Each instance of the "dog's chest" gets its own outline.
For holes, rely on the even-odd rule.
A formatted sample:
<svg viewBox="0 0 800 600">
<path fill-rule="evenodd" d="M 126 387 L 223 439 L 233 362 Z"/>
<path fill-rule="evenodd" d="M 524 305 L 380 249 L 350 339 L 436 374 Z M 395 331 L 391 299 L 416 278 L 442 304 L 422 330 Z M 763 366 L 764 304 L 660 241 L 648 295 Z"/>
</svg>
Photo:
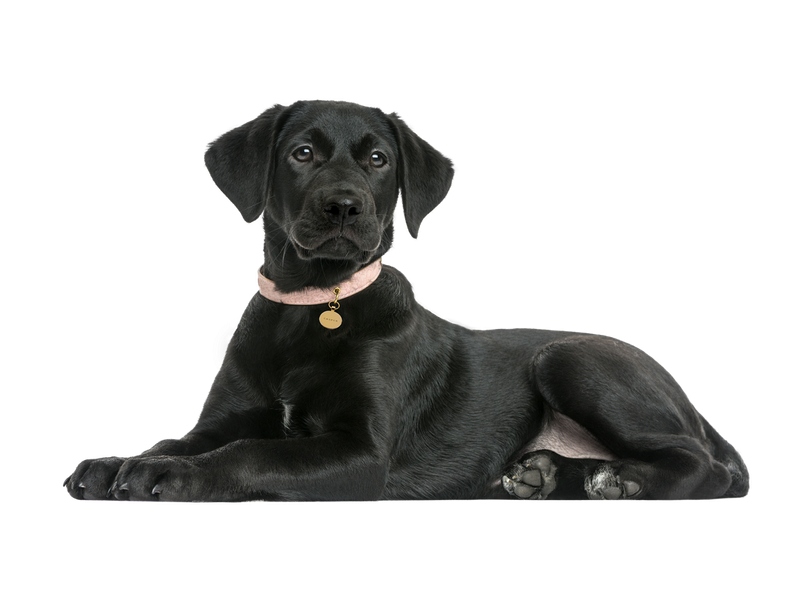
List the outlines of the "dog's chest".
<svg viewBox="0 0 800 600">
<path fill-rule="evenodd" d="M 303 410 L 293 404 L 282 399 L 278 399 L 278 403 L 282 412 L 282 422 L 283 432 L 286 437 L 305 437 L 311 434 L 306 426 Z"/>
<path fill-rule="evenodd" d="M 280 429 L 284 438 L 311 437 L 325 433 L 331 429 L 332 415 L 317 403 L 308 401 L 304 398 L 285 398 L 279 397 L 272 406 L 280 421 Z"/>
<path fill-rule="evenodd" d="M 274 387 L 274 408 L 280 412 L 281 426 L 286 437 L 307 437 L 324 433 L 328 428 L 333 413 L 329 393 L 324 382 L 333 379 L 333 373 L 323 365 L 322 367 L 289 369 Z"/>
</svg>

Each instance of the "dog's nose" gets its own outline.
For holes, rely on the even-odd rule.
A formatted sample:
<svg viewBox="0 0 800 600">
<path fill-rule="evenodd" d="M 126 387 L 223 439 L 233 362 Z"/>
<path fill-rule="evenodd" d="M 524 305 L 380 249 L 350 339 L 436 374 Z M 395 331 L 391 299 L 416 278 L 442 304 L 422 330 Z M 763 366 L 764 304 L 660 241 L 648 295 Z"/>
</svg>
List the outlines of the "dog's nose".
<svg viewBox="0 0 800 600">
<path fill-rule="evenodd" d="M 359 201 L 348 198 L 341 198 L 328 202 L 324 207 L 324 211 L 330 222 L 343 226 L 353 224 L 358 218 L 362 211 L 362 205 Z"/>
</svg>

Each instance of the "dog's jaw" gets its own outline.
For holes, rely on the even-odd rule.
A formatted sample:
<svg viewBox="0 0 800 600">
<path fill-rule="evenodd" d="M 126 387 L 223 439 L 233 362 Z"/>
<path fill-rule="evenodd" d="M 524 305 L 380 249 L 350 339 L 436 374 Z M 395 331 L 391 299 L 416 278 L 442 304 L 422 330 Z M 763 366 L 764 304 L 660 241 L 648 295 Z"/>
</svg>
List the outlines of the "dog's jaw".
<svg viewBox="0 0 800 600">
<path fill-rule="evenodd" d="M 283 292 L 292 292 L 307 288 L 332 288 L 351 277 L 354 273 L 383 256 L 391 246 L 393 237 L 393 226 L 391 220 L 385 225 L 378 239 L 376 248 L 361 249 L 353 242 L 343 237 L 337 240 L 334 236 L 315 248 L 307 248 L 285 232 L 283 228 L 265 213 L 264 218 L 265 235 L 264 254 L 264 263 L 261 272 L 275 283 L 276 287 Z"/>
<path fill-rule="evenodd" d="M 260 271 L 263 275 L 274 282 L 277 288 L 282 292 L 296 292 L 306 288 L 332 289 L 372 262 L 380 259 L 390 251 L 394 243 L 395 229 L 393 217 L 379 223 L 384 228 L 375 248 L 364 249 L 346 233 L 340 236 L 334 232 L 314 247 L 314 242 L 297 240 L 291 227 L 289 233 L 265 210 L 261 221 L 264 232 L 263 261 Z"/>
</svg>

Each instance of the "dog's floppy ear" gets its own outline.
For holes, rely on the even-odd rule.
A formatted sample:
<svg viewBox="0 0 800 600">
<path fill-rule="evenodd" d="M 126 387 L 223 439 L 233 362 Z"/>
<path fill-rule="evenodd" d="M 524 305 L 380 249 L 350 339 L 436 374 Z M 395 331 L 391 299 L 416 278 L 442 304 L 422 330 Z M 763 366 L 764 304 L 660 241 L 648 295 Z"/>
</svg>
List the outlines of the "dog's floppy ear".
<svg viewBox="0 0 800 600">
<path fill-rule="evenodd" d="M 445 197 L 450 187 L 454 173 L 452 162 L 413 132 L 396 114 L 392 113 L 388 117 L 396 135 L 400 154 L 399 180 L 407 226 L 412 237 L 416 238 L 422 221 Z"/>
<path fill-rule="evenodd" d="M 247 222 L 251 222 L 258 218 L 264 210 L 269 191 L 269 183 L 271 175 L 275 140 L 289 110 L 279 104 L 262 113 L 259 117 L 223 135 L 211 144 L 205 154 L 205 163 L 214 181 L 221 191 L 231 200 Z"/>
</svg>

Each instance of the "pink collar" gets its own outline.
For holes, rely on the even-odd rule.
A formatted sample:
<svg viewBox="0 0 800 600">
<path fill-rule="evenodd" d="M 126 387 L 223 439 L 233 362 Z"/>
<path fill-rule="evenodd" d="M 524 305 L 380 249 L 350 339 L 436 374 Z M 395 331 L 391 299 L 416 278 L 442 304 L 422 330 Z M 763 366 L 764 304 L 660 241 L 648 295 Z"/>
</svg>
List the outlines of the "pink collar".
<svg viewBox="0 0 800 600">
<path fill-rule="evenodd" d="M 273 302 L 292 305 L 306 305 L 327 304 L 335 299 L 334 289 L 306 288 L 300 291 L 285 293 L 277 290 L 273 281 L 266 279 L 259 270 L 258 277 L 259 290 L 262 295 Z M 382 264 L 380 259 L 358 271 L 350 278 L 337 286 L 340 290 L 338 296 L 339 300 L 355 294 L 365 289 L 375 281 L 381 272 Z"/>
</svg>

